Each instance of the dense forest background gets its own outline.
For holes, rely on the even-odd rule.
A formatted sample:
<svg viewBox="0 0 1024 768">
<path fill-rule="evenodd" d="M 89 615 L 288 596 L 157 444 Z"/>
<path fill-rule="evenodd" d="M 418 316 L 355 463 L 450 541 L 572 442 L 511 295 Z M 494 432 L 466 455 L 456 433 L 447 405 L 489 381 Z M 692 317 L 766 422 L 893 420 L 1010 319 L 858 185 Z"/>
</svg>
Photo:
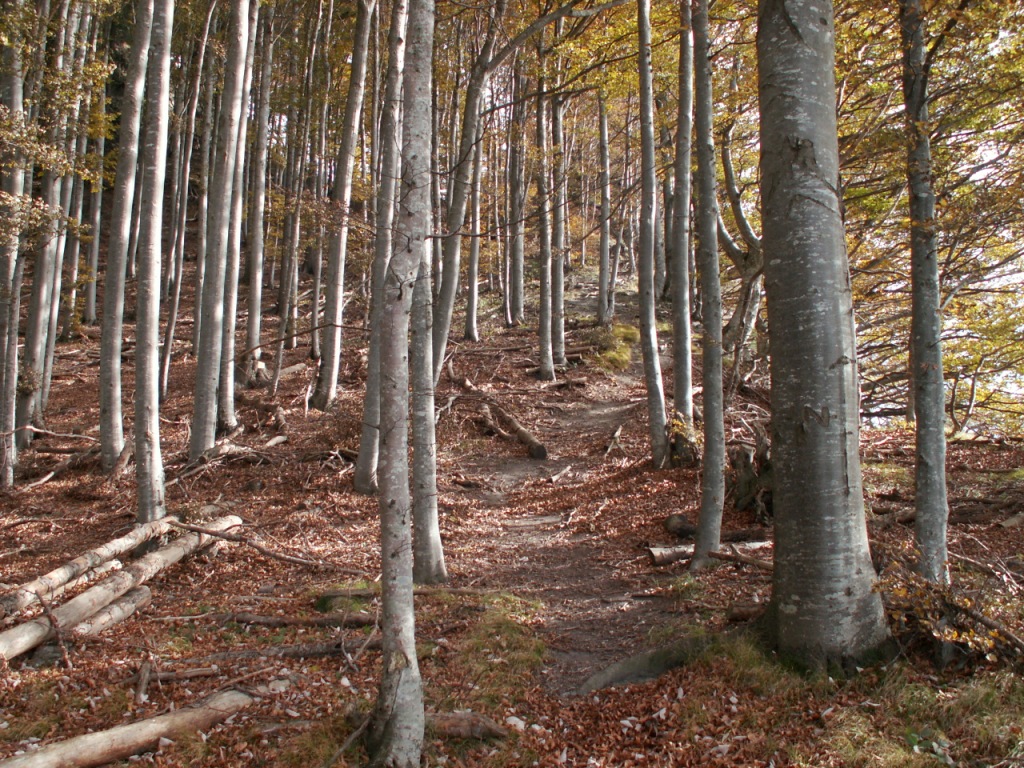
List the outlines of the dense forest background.
<svg viewBox="0 0 1024 768">
<path fill-rule="evenodd" d="M 125 709 L 150 718 L 196 700 L 183 681 L 206 681 L 191 731 L 209 729 L 205 713 L 257 706 L 244 733 L 148 753 L 158 765 L 362 761 L 393 765 L 463 764 L 690 764 L 1013 764 L 1018 758 L 1020 619 L 1021 258 L 1023 10 L 991 1 L 812 2 L 796 14 L 777 2 L 455 4 L 441 2 L 4 0 L 0 28 L 0 483 L 3 487 L 2 597 L 0 736 L 9 755 L 68 732 L 109 727 Z M 837 683 L 846 673 L 895 656 L 882 670 Z M 810 679 L 779 667 L 774 652 L 812 670 Z M 122 752 L 77 748 L 100 763 L 153 745 Z M 769 738 L 772 711 L 785 711 L 780 739 Z M 76 702 L 45 718 L 36 702 Z M 92 547 L 89 554 L 39 581 L 32 579 Z M 84 639 L 116 623 L 107 645 Z M 98 581 L 58 608 L 58 596 Z M 636 682 L 683 664 L 654 684 Z"/>
</svg>

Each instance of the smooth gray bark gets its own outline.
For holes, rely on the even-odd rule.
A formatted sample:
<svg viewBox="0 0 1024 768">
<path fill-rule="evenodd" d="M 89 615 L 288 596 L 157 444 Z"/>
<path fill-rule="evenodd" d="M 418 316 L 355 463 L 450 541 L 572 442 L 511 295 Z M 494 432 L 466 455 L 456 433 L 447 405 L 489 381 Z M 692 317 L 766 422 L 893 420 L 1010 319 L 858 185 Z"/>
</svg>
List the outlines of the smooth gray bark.
<svg viewBox="0 0 1024 768">
<path fill-rule="evenodd" d="M 680 24 L 678 86 L 679 91 L 677 121 L 676 152 L 674 166 L 675 187 L 673 201 L 669 270 L 671 282 L 673 337 L 673 406 L 686 426 L 693 425 L 692 324 L 691 319 L 689 257 L 691 238 L 691 170 L 694 81 L 694 60 L 691 0 L 680 0 Z"/>
<path fill-rule="evenodd" d="M 129 68 L 122 104 L 117 168 L 114 188 L 104 281 L 100 368 L 100 433 L 101 461 L 105 472 L 112 469 L 124 446 L 122 406 L 121 359 L 123 328 L 125 275 L 138 159 L 139 133 L 154 6 L 153 0 L 139 0 L 136 10 L 136 21 Z"/>
<path fill-rule="evenodd" d="M 373 261 L 371 267 L 370 337 L 367 361 L 367 375 L 359 453 L 354 472 L 354 487 L 357 492 L 368 494 L 376 492 L 380 429 L 380 403 L 383 288 L 391 255 L 396 192 L 400 167 L 402 84 L 405 56 L 405 39 L 408 8 L 405 0 L 397 0 L 393 3 L 388 39 L 389 56 L 379 134 L 380 148 L 380 182 L 377 188 Z"/>
<path fill-rule="evenodd" d="M 220 109 L 217 145 L 214 154 L 212 183 L 210 187 L 210 215 L 207 252 L 199 255 L 206 263 L 200 307 L 202 319 L 198 348 L 193 417 L 189 451 L 190 461 L 194 461 L 215 444 L 218 419 L 218 387 L 223 350 L 224 302 L 234 167 L 237 154 L 238 131 L 242 108 L 245 65 L 248 47 L 249 3 L 245 0 L 234 0 L 231 9 L 231 20 L 227 30 L 228 48 Z"/>
<path fill-rule="evenodd" d="M 484 235 L 481 226 L 481 179 L 483 163 L 483 126 L 481 122 L 478 133 L 474 156 L 470 201 L 470 225 L 472 236 L 467 274 L 467 288 L 464 339 L 474 341 L 479 340 L 478 322 L 479 284 L 481 241 Z"/>
<path fill-rule="evenodd" d="M 159 395 L 160 297 L 163 211 L 169 117 L 171 44 L 175 0 L 158 0 L 155 5 L 152 27 L 151 55 L 146 88 L 146 122 L 143 149 L 144 172 L 142 182 L 138 260 L 135 378 L 135 456 L 137 487 L 137 521 L 146 524 L 166 515 L 164 472 L 160 441 Z"/>
<path fill-rule="evenodd" d="M 408 330 L 415 278 L 429 246 L 431 228 L 431 80 L 434 16 L 433 0 L 411 0 L 409 4 L 407 48 L 404 83 L 404 127 L 402 145 L 402 181 L 399 207 L 395 222 L 394 251 L 389 263 L 383 292 L 382 327 L 379 505 L 381 520 L 382 573 L 382 678 L 369 735 L 371 764 L 393 768 L 419 768 L 424 735 L 423 691 L 416 652 L 413 597 L 412 516 L 408 469 L 409 374 L 408 355 Z"/>
<path fill-rule="evenodd" d="M 611 285 L 611 170 L 607 105 L 605 95 L 599 91 L 599 136 L 601 208 L 600 216 L 599 275 L 597 313 L 597 322 L 601 325 L 608 325 L 612 319 L 610 295 Z M 681 0 L 688 5 L 689 0 Z"/>
<path fill-rule="evenodd" d="M 708 553 L 719 549 L 725 490 L 725 452 L 722 331 L 722 302 L 717 232 L 718 211 L 713 115 L 713 97 L 708 14 L 708 0 L 696 0 L 693 15 L 693 32 L 695 71 L 695 132 L 697 148 L 697 227 L 698 245 L 697 260 L 700 273 L 702 337 L 703 431 L 704 441 L 701 480 L 701 504 L 691 569 L 696 570 L 709 564 Z"/>
<path fill-rule="evenodd" d="M 806 665 L 821 667 L 859 660 L 879 650 L 888 637 L 880 595 L 875 590 L 865 519 L 859 453 L 859 411 L 855 337 L 839 178 L 834 71 L 834 20 L 831 0 L 807 0 L 799 5 L 771 0 L 760 0 L 758 41 L 762 216 L 771 352 L 775 551 L 770 623 L 779 652 Z"/>
<path fill-rule="evenodd" d="M 236 356 L 236 336 L 239 276 L 241 260 L 241 239 L 243 216 L 244 176 L 250 96 L 259 8 L 259 0 L 250 0 L 248 26 L 248 36 L 244 67 L 241 101 L 243 107 L 240 114 L 231 192 L 231 206 L 224 289 L 224 315 L 221 358 L 218 391 L 217 418 L 218 430 L 224 433 L 231 433 L 238 425 L 235 408 Z"/>
<path fill-rule="evenodd" d="M 566 257 L 566 222 L 567 214 L 565 134 L 563 125 L 564 99 L 555 96 L 551 99 L 552 175 L 551 248 L 552 254 L 551 277 L 551 330 L 553 362 L 557 365 L 565 365 L 565 315 L 564 292 Z"/>
<path fill-rule="evenodd" d="M 667 431 L 667 419 L 656 327 L 655 265 L 655 223 L 657 199 L 655 140 L 653 121 L 654 104 L 651 57 L 650 0 L 638 0 L 639 65 L 641 150 L 641 202 L 638 280 L 641 343 L 644 365 L 644 375 L 647 392 L 648 422 L 653 464 L 659 468 L 665 466 L 669 456 L 669 443 Z"/>
<path fill-rule="evenodd" d="M 517 59 L 513 73 L 513 97 L 512 118 L 509 128 L 509 156 L 507 174 L 508 178 L 509 214 L 508 230 L 509 248 L 509 276 L 507 283 L 510 298 L 511 324 L 516 327 L 525 321 L 524 226 L 526 183 L 525 178 L 525 127 L 526 123 L 525 102 L 525 77 L 522 72 L 523 64 Z"/>
<path fill-rule="evenodd" d="M 930 132 L 928 83 L 932 58 L 925 48 L 926 24 L 921 0 L 899 0 L 899 13 L 902 47 L 902 75 L 907 141 L 907 172 L 909 195 L 912 298 L 912 376 L 916 445 L 915 480 L 915 542 L 920 555 L 918 570 L 929 581 L 948 583 L 947 523 L 948 513 L 946 478 L 945 396 L 941 337 L 942 319 Z"/>
<path fill-rule="evenodd" d="M 249 383 L 254 382 L 256 377 L 256 364 L 261 358 L 262 299 L 264 275 L 265 241 L 266 237 L 264 221 L 267 185 L 267 173 L 270 127 L 270 100 L 274 59 L 274 5 L 268 5 L 262 21 L 263 31 L 261 53 L 261 63 L 256 130 L 253 164 L 253 191 L 248 232 L 248 288 L 246 349 L 247 353 L 245 362 Z"/>
<path fill-rule="evenodd" d="M 324 311 L 324 342 L 316 386 L 310 402 L 312 407 L 323 410 L 335 399 L 341 361 L 345 266 L 346 261 L 353 171 L 365 85 L 372 13 L 376 0 L 358 0 L 356 27 L 353 38 L 349 86 L 335 171 L 335 179 L 332 200 L 338 209 L 338 229 L 330 237 Z"/>
<path fill-rule="evenodd" d="M 552 342 L 552 277 L 550 176 L 547 109 L 543 78 L 539 78 L 537 86 L 535 122 L 536 171 L 535 180 L 537 205 L 538 271 L 539 276 L 538 341 L 539 346 L 538 363 L 538 378 L 543 381 L 554 381 L 555 375 Z"/>
</svg>

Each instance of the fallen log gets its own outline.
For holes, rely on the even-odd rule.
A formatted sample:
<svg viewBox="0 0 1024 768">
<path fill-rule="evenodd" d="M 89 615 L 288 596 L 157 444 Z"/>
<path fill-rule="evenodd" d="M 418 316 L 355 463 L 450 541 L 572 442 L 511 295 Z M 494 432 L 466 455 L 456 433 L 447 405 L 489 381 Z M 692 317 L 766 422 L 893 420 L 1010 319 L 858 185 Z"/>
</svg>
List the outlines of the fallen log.
<svg viewBox="0 0 1024 768">
<path fill-rule="evenodd" d="M 508 735 L 508 730 L 490 718 L 474 712 L 454 712 L 452 713 L 427 713 L 426 718 L 426 727 L 436 735 L 450 738 L 485 740 L 495 738 L 503 738 Z"/>
<path fill-rule="evenodd" d="M 207 615 L 210 619 L 219 623 L 233 623 L 254 625 L 270 627 L 356 627 L 375 626 L 377 617 L 367 612 L 343 613 L 335 613 L 312 617 L 293 617 L 260 615 L 248 612 L 238 612 L 236 613 L 216 613 Z"/>
<path fill-rule="evenodd" d="M 546 447 L 527 430 L 510 414 L 506 410 L 494 403 L 489 404 L 499 418 L 503 419 L 510 425 L 511 430 L 522 443 L 527 446 L 530 457 L 534 459 L 542 460 L 547 458 L 548 454 Z"/>
<path fill-rule="evenodd" d="M 713 559 L 727 562 L 731 562 L 749 565 L 768 571 L 773 571 L 773 563 L 737 553 L 715 552 L 709 552 L 708 556 Z"/>
<path fill-rule="evenodd" d="M 69 562 L 31 581 L 21 585 L 0 599 L 0 617 L 17 613 L 36 602 L 39 598 L 50 599 L 55 596 L 56 589 L 99 565 L 124 553 L 132 551 L 141 544 L 164 534 L 170 529 L 171 517 L 163 519 L 139 526 L 125 536 L 115 539 L 89 551 Z"/>
<path fill-rule="evenodd" d="M 195 706 L 178 710 L 159 716 L 76 737 L 44 747 L 38 750 L 0 762 L 0 768 L 82 768 L 107 764 L 149 750 L 158 745 L 161 739 L 179 738 L 185 735 L 206 730 L 255 702 L 258 696 L 235 689 L 214 694 Z M 286 683 L 280 682 L 273 690 L 281 690 Z"/>
<path fill-rule="evenodd" d="M 133 588 L 147 581 L 160 571 L 176 563 L 186 556 L 210 544 L 214 538 L 204 534 L 190 533 L 141 558 L 131 565 L 109 577 L 52 611 L 53 623 L 47 618 L 42 618 L 20 624 L 0 633 L 0 658 L 9 660 L 36 647 L 55 635 L 58 630 L 69 628 L 82 622 Z M 242 525 L 241 519 L 235 516 L 226 516 L 208 524 L 211 531 Z"/>
<path fill-rule="evenodd" d="M 654 565 L 662 566 L 671 564 L 693 556 L 694 548 L 693 544 L 684 545 L 669 547 L 664 547 L 652 546 L 648 548 L 649 555 Z"/>
<path fill-rule="evenodd" d="M 80 637 L 93 636 L 125 620 L 140 610 L 150 605 L 152 598 L 150 587 L 143 585 L 132 589 L 86 620 L 73 627 L 72 632 Z"/>
</svg>

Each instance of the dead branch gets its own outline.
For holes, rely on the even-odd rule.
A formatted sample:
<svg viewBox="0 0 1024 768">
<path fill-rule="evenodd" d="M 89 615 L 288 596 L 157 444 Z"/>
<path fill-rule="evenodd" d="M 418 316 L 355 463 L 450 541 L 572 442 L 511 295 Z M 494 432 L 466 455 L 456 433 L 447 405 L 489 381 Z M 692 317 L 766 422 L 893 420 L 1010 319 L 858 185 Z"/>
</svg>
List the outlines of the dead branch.
<svg viewBox="0 0 1024 768">
<path fill-rule="evenodd" d="M 353 575 L 367 576 L 366 572 L 341 566 L 325 561 L 308 559 L 276 552 L 246 537 L 221 531 L 217 531 L 194 525 L 175 521 L 170 523 L 175 527 L 194 532 L 249 546 L 267 557 L 294 564 L 312 567 L 329 568 Z"/>
<path fill-rule="evenodd" d="M 737 553 L 717 552 L 708 552 L 710 558 L 728 562 L 732 562 L 749 565 L 768 571 L 773 571 L 773 563 Z"/>
<path fill-rule="evenodd" d="M 293 617 L 260 615 L 248 612 L 206 614 L 208 618 L 219 623 L 233 623 L 254 625 L 270 627 L 356 627 L 375 626 L 377 617 L 367 612 L 343 613 L 335 613 L 312 617 Z"/>
<path fill-rule="evenodd" d="M 1019 653 L 1024 653 L 1024 641 L 1004 624 L 971 607 L 946 599 L 942 600 L 949 609 L 960 612 L 989 629 L 998 633 L 1017 649 Z"/>
<path fill-rule="evenodd" d="M 55 467 L 40 478 L 18 489 L 17 493 L 23 493 L 43 485 L 53 479 L 59 477 L 67 471 L 77 466 L 87 459 L 91 457 L 99 454 L 99 446 L 93 446 L 83 452 L 76 453 L 59 463 Z"/>
<path fill-rule="evenodd" d="M 447 738 L 484 740 L 503 738 L 507 736 L 509 732 L 505 728 L 486 716 L 473 712 L 453 712 L 451 713 L 431 713 L 427 715 L 427 726 L 434 734 Z"/>
<path fill-rule="evenodd" d="M 279 646 L 270 646 L 265 648 L 218 652 L 196 659 L 182 661 L 210 663 L 225 662 L 264 658 L 309 658 L 339 656 L 344 656 L 349 652 L 349 646 L 341 640 L 332 642 L 313 643 Z M 373 638 L 374 642 L 370 643 L 367 647 L 373 649 L 378 649 L 382 646 L 379 638 Z"/>
</svg>

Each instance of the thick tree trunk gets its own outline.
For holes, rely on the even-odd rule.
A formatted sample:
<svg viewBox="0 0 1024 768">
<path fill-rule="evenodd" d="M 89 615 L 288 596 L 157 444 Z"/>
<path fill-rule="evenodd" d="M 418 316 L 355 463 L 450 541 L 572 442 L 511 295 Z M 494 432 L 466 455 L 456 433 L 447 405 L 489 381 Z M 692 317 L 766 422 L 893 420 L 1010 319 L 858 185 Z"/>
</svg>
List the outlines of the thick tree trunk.
<svg viewBox="0 0 1024 768">
<path fill-rule="evenodd" d="M 100 365 L 100 433 L 101 459 L 104 470 L 108 472 L 113 468 L 124 446 L 122 405 L 121 362 L 123 328 L 125 275 L 137 170 L 139 135 L 154 6 L 154 0 L 139 0 L 136 9 L 136 21 L 129 68 L 122 105 L 118 149 L 118 159 L 104 279 L 103 316 Z"/>
<path fill-rule="evenodd" d="M 652 457 L 655 467 L 664 467 L 668 461 L 669 447 L 666 411 L 656 325 L 655 264 L 655 224 L 657 197 L 657 188 L 654 129 L 653 123 L 654 103 L 651 62 L 650 0 L 638 0 L 641 149 L 641 192 L 640 247 L 638 276 L 641 346 L 643 356 Z"/>
<path fill-rule="evenodd" d="M 218 134 L 210 196 L 209 249 L 201 256 L 206 265 L 199 311 L 203 317 L 198 348 L 193 417 L 188 458 L 193 462 L 215 444 L 218 419 L 218 387 L 223 350 L 224 304 L 234 167 L 237 155 L 238 132 L 241 115 L 248 43 L 249 3 L 245 0 L 233 0 L 231 11 L 231 21 L 227 31 L 228 49 L 220 108 Z"/>
<path fill-rule="evenodd" d="M 371 283 L 370 337 L 367 364 L 367 375 L 359 453 L 354 473 L 354 487 L 357 492 L 369 494 L 376 492 L 380 433 L 380 415 L 383 290 L 391 254 L 396 191 L 400 168 L 402 81 L 405 58 L 405 39 L 408 8 L 405 0 L 394 0 L 388 37 L 389 58 L 380 128 L 380 181 L 376 198 L 376 214 Z"/>
<path fill-rule="evenodd" d="M 369 35 L 375 0 L 359 0 L 357 7 L 357 18 L 352 47 L 351 73 L 338 155 L 335 168 L 335 179 L 332 200 L 338 208 L 338 230 L 330 237 L 324 311 L 324 341 L 316 387 L 311 399 L 311 407 L 323 410 L 335 399 L 341 360 L 345 267 L 349 226 L 349 210 L 351 198 L 353 169 L 365 86 Z"/>
<path fill-rule="evenodd" d="M 774 503 L 776 543 L 771 616 L 775 642 L 783 655 L 817 667 L 859 660 L 877 651 L 888 637 L 880 595 L 873 590 L 874 575 L 866 530 L 859 453 L 859 413 L 856 358 L 849 270 L 845 251 L 835 106 L 833 9 L 830 0 L 809 0 L 800 6 L 760 0 L 757 42 L 761 128 L 761 184 L 764 251 L 772 256 L 765 263 L 771 350 Z"/>
<path fill-rule="evenodd" d="M 160 441 L 159 396 L 160 284 L 165 176 L 169 117 L 171 43 L 175 0 L 156 0 L 152 26 L 152 50 L 146 89 L 146 122 L 143 153 L 144 171 L 140 207 L 139 269 L 137 286 L 135 378 L 135 455 L 137 490 L 137 518 L 140 523 L 148 523 L 166 515 L 165 502 L 164 472 Z"/>
<path fill-rule="evenodd" d="M 416 651 L 413 594 L 412 518 L 408 470 L 409 367 L 408 362 L 408 329 L 414 283 L 428 245 L 431 228 L 431 80 L 434 16 L 433 0 L 411 0 L 409 6 L 407 48 L 404 84 L 404 127 L 402 145 L 402 187 L 395 234 L 395 246 L 383 291 L 382 328 L 379 504 L 381 519 L 382 576 L 382 678 L 370 731 L 371 765 L 418 768 L 421 760 L 424 728 L 423 692 Z"/>
<path fill-rule="evenodd" d="M 673 337 L 673 406 L 686 426 L 693 425 L 692 342 L 689 259 L 691 236 L 691 167 L 694 82 L 694 60 L 691 0 L 680 0 L 679 83 L 676 148 L 674 168 L 675 184 L 673 203 L 669 269 L 671 282 Z"/>
<path fill-rule="evenodd" d="M 702 336 L 703 429 L 704 436 L 700 515 L 691 570 L 697 570 L 709 564 L 708 554 L 719 549 L 725 490 L 725 449 L 722 347 L 722 303 L 717 232 L 718 212 L 714 140 L 712 76 L 709 39 L 708 0 L 696 0 L 693 16 L 695 74 L 698 199 L 697 204 L 698 263 L 700 268 Z"/>
<path fill-rule="evenodd" d="M 945 399 L 941 337 L 942 319 L 930 134 L 928 79 L 931 59 L 926 51 L 924 10 L 920 0 L 899 0 L 899 15 L 903 55 L 902 60 L 906 132 L 908 139 L 907 172 L 909 193 L 912 296 L 912 386 L 914 394 L 916 449 L 915 480 L 915 542 L 920 555 L 918 570 L 928 580 L 945 584 L 949 581 L 947 543 L 948 507 L 945 468 L 946 449 L 945 426 Z"/>
</svg>

